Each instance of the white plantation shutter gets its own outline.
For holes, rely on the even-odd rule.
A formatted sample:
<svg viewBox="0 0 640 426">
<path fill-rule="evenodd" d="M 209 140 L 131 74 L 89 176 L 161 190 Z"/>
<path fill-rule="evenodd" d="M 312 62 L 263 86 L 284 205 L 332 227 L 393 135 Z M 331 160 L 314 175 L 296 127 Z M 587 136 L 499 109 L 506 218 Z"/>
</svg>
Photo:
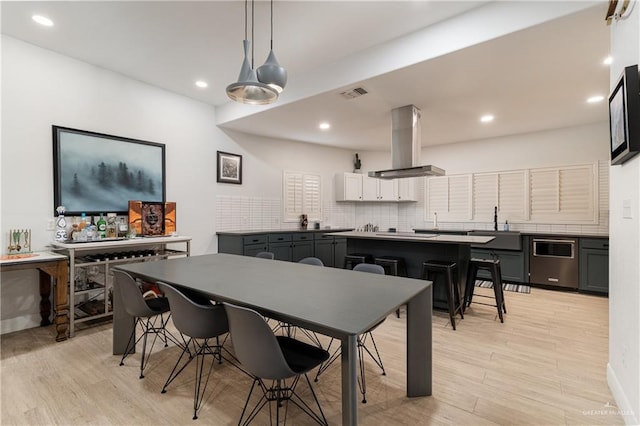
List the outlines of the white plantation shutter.
<svg viewBox="0 0 640 426">
<path fill-rule="evenodd" d="M 536 170 L 530 170 L 530 211 L 532 220 L 539 220 L 552 217 L 559 212 L 559 201 L 558 197 L 559 181 L 559 173 L 558 169 L 540 169 Z"/>
<path fill-rule="evenodd" d="M 471 219 L 471 208 L 472 204 L 471 191 L 471 175 L 462 175 L 460 176 L 453 176 L 449 177 L 449 193 L 448 214 L 442 217 L 443 220 L 467 220 Z"/>
<path fill-rule="evenodd" d="M 461 175 L 459 176 L 430 177 L 426 181 L 426 197 L 427 201 L 426 214 L 426 220 L 432 220 L 435 212 L 439 220 L 467 220 L 471 219 L 471 175 Z"/>
<path fill-rule="evenodd" d="M 307 214 L 309 220 L 321 220 L 322 216 L 321 178 L 321 175 L 305 174 L 303 177 L 303 213 Z"/>
<path fill-rule="evenodd" d="M 322 199 L 321 176 L 316 174 L 300 172 L 285 171 L 283 178 L 283 200 L 284 222 L 297 222 L 302 214 L 307 214 L 309 221 L 321 220 L 322 216 Z"/>
<path fill-rule="evenodd" d="M 426 220 L 431 220 L 436 212 L 439 216 L 442 214 L 448 212 L 448 177 L 431 177 L 426 179 L 426 197 L 427 203 L 426 214 Z"/>
<path fill-rule="evenodd" d="M 595 188 L 595 183 L 597 179 L 597 169 L 592 165 L 577 166 L 547 169 L 530 170 L 530 194 L 531 220 L 543 222 L 579 222 L 596 221 L 597 194 Z"/>
<path fill-rule="evenodd" d="M 504 172 L 498 173 L 498 199 L 497 203 L 500 222 L 504 222 L 506 220 L 515 222 L 527 219 L 526 210 L 526 176 L 524 171 L 516 171 L 514 172 Z"/>
<path fill-rule="evenodd" d="M 489 222 L 493 220 L 494 211 L 494 207 L 498 205 L 498 173 L 488 173 L 486 174 L 475 174 L 473 178 L 473 219 L 477 221 L 484 221 Z"/>
</svg>

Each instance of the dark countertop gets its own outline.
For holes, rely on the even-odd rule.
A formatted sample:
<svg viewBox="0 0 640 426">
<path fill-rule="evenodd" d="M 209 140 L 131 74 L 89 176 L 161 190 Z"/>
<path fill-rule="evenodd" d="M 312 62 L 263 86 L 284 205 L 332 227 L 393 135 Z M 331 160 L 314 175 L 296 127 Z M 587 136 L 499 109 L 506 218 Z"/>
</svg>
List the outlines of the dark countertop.
<svg viewBox="0 0 640 426">
<path fill-rule="evenodd" d="M 341 232 L 352 231 L 354 228 L 338 228 L 324 229 L 311 229 L 303 230 L 299 229 L 285 230 L 281 229 L 273 230 L 249 230 L 227 231 L 221 231 L 216 233 L 216 235 L 243 236 L 255 235 L 262 234 L 278 234 L 301 233 L 316 233 L 337 232 Z"/>
<path fill-rule="evenodd" d="M 418 234 L 411 232 L 341 232 L 347 238 L 380 240 L 395 241 L 404 241 L 430 243 L 452 243 L 466 245 L 477 244 L 482 245 L 494 239 L 496 237 L 488 236 L 452 235 L 451 234 L 443 235 Z"/>
<path fill-rule="evenodd" d="M 562 238 L 599 238 L 608 239 L 609 235 L 597 234 L 583 234 L 569 233 L 525 231 L 516 231 L 512 230 L 508 231 L 504 231 L 482 230 L 478 229 L 472 231 L 489 232 L 498 232 L 499 234 L 514 233 L 519 233 L 524 236 L 548 236 Z M 424 229 L 415 229 L 415 233 L 425 233 L 448 234 L 465 234 L 473 230 L 435 229 L 428 228 Z"/>
</svg>

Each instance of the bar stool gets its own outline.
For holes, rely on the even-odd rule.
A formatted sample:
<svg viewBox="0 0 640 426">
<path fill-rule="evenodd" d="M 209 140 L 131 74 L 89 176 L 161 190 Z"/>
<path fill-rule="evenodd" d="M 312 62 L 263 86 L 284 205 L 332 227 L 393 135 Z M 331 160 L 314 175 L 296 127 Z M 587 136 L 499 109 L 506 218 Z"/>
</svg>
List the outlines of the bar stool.
<svg viewBox="0 0 640 426">
<path fill-rule="evenodd" d="M 404 258 L 395 256 L 382 256 L 374 258 L 374 263 L 383 267 L 385 271 L 385 275 L 407 277 L 406 263 Z M 400 318 L 400 309 L 397 309 L 396 312 L 397 318 Z"/>
<path fill-rule="evenodd" d="M 358 264 L 363 263 L 373 263 L 374 259 L 373 255 L 365 253 L 350 253 L 345 256 L 344 265 L 344 269 L 351 269 Z"/>
<path fill-rule="evenodd" d="M 457 269 L 457 264 L 454 262 L 438 260 L 430 260 L 423 263 L 422 270 L 422 279 L 429 279 L 431 275 L 438 274 L 443 275 L 445 283 L 448 307 L 449 314 L 451 323 L 454 331 L 456 330 L 455 316 L 458 312 L 463 320 L 464 318 L 463 312 L 464 310 L 464 301 L 461 301 L 458 286 L 454 278 L 454 273 Z"/>
<path fill-rule="evenodd" d="M 465 296 L 463 305 L 465 309 L 471 305 L 474 294 L 475 286 L 475 282 L 477 278 L 477 274 L 479 270 L 485 270 L 489 271 L 493 284 L 494 296 L 496 304 L 495 305 L 478 302 L 472 302 L 489 306 L 496 306 L 501 323 L 504 323 L 503 312 L 507 314 L 506 306 L 504 300 L 500 263 L 500 259 L 481 259 L 473 258 L 470 259 L 465 290 Z M 477 297 L 482 297 L 491 298 L 491 296 L 479 295 L 478 293 Z"/>
</svg>

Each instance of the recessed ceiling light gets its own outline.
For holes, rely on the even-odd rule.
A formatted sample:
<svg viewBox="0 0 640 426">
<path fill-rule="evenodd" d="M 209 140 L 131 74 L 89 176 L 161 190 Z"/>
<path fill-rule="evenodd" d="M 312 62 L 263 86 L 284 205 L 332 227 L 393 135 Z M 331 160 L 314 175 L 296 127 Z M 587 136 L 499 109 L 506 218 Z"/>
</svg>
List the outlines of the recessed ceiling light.
<svg viewBox="0 0 640 426">
<path fill-rule="evenodd" d="M 196 86 L 202 88 L 206 88 L 208 87 L 208 83 L 207 82 L 202 80 L 199 80 L 195 82 L 195 84 Z"/>
<path fill-rule="evenodd" d="M 319 128 L 322 130 L 326 130 L 330 129 L 331 125 L 330 124 L 326 122 L 323 122 L 319 124 Z"/>
<path fill-rule="evenodd" d="M 610 56 L 608 56 L 603 60 L 603 64 L 605 65 L 609 65 L 612 64 L 613 60 L 614 59 Z"/>
<path fill-rule="evenodd" d="M 597 96 L 593 96 L 588 98 L 587 101 L 589 103 L 595 103 L 600 102 L 604 100 L 604 96 L 598 95 Z"/>
<path fill-rule="evenodd" d="M 33 15 L 32 18 L 35 22 L 41 25 L 45 26 L 50 27 L 54 25 L 52 20 L 44 16 L 40 15 Z"/>
<path fill-rule="evenodd" d="M 485 114 L 487 115 L 483 115 L 480 119 L 481 122 L 486 123 L 491 122 L 493 121 L 495 117 L 494 116 L 490 114 Z"/>
</svg>

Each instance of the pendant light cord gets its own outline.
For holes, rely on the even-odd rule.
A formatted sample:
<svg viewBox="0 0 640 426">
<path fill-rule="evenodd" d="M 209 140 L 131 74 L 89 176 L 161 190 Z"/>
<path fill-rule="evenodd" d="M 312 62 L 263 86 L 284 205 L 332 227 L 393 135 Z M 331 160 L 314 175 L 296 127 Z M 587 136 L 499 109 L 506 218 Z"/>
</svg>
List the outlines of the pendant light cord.
<svg viewBox="0 0 640 426">
<path fill-rule="evenodd" d="M 245 9 L 244 34 L 244 39 L 247 40 L 247 27 L 248 9 L 248 0 L 245 0 Z"/>
<path fill-rule="evenodd" d="M 251 41 L 251 69 L 254 69 L 254 25 L 255 21 L 254 6 L 255 0 L 252 0 L 252 6 L 251 10 L 252 14 L 251 23 L 251 34 L 252 32 Z"/>
<path fill-rule="evenodd" d="M 271 0 L 271 6 L 270 11 L 271 17 L 270 22 L 271 26 L 270 37 L 270 49 L 273 50 L 273 0 Z"/>
</svg>

